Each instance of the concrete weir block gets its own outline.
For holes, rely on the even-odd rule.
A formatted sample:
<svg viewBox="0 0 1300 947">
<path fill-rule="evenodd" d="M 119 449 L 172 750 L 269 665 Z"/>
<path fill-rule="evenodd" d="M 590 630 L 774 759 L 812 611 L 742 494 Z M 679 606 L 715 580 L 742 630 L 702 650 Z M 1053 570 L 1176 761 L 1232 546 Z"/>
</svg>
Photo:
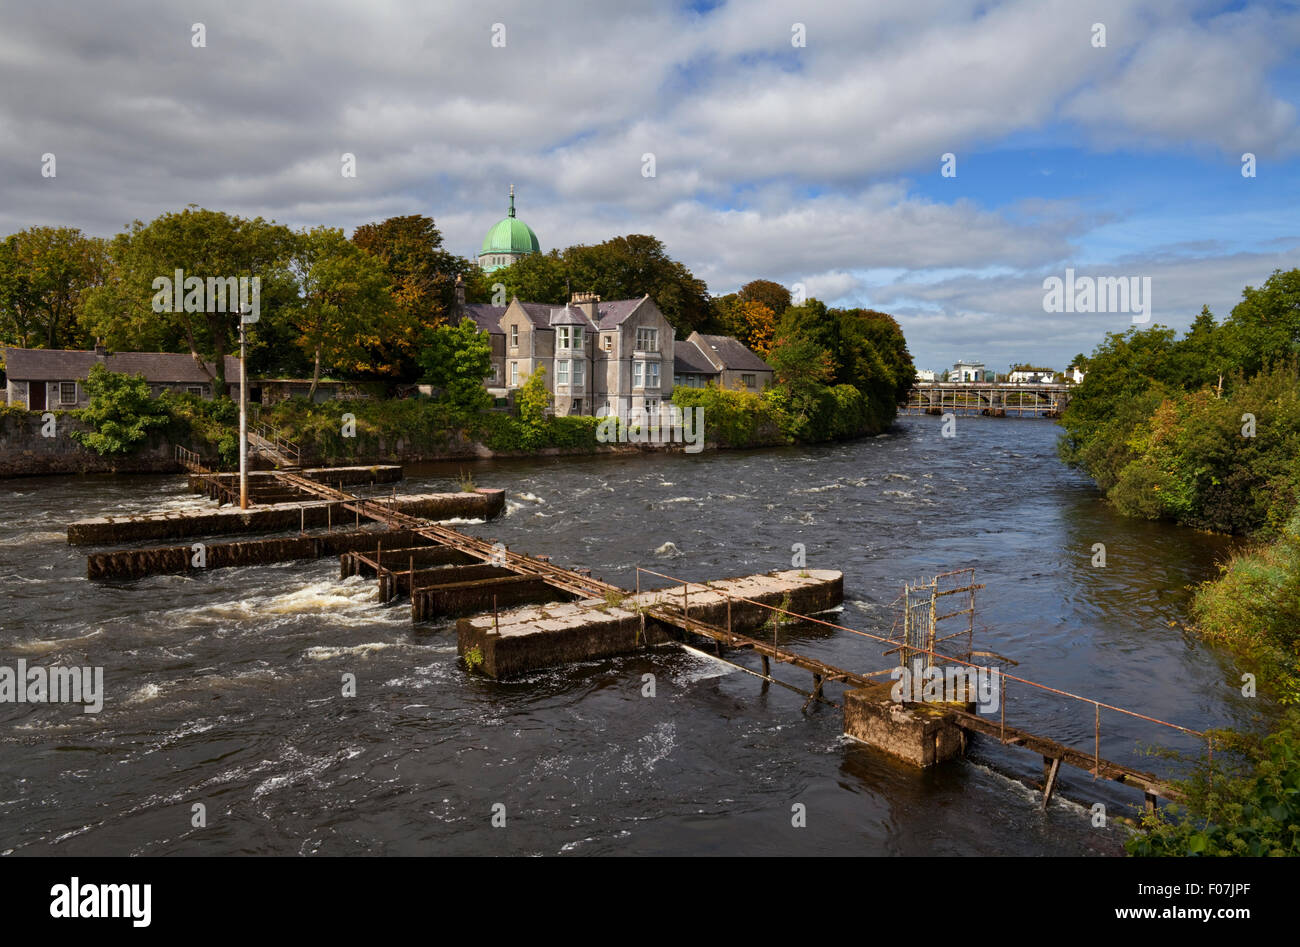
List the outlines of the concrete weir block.
<svg viewBox="0 0 1300 947">
<path fill-rule="evenodd" d="M 245 512 L 231 506 L 208 510 L 163 512 L 97 517 L 68 524 L 67 533 L 69 545 L 89 545 L 185 538 L 195 536 L 296 530 L 329 526 L 340 527 L 364 521 L 337 500 L 280 503 L 249 507 Z M 479 490 L 471 492 L 407 495 L 377 501 L 397 511 L 432 520 L 494 518 L 503 511 L 505 503 L 504 490 Z"/>
<path fill-rule="evenodd" d="M 941 705 L 903 704 L 891 699 L 891 686 L 883 684 L 873 685 L 848 691 L 843 696 L 844 733 L 913 766 L 926 768 L 963 755 L 966 747 L 966 735 L 951 713 L 946 713 Z"/>
<path fill-rule="evenodd" d="M 727 621 L 727 593 L 731 593 L 731 628 L 738 633 L 760 627 L 773 615 L 769 609 L 735 599 L 739 597 L 780 607 L 789 598 L 788 610 L 806 615 L 837 606 L 842 600 L 843 574 L 832 570 L 793 570 L 710 582 L 709 588 L 676 586 L 627 596 L 621 600 L 587 599 L 525 608 L 461 619 L 457 626 L 459 651 L 477 671 L 500 680 L 543 668 L 627 653 L 673 640 L 662 625 L 647 616 L 643 629 L 639 606 L 689 607 L 690 617 L 725 628 Z"/>
</svg>

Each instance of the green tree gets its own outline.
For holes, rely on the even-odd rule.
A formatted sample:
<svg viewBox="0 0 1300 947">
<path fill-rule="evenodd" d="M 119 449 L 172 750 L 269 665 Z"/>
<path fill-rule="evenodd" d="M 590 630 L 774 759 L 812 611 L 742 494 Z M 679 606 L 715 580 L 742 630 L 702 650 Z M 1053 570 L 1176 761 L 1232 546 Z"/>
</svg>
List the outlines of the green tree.
<svg viewBox="0 0 1300 947">
<path fill-rule="evenodd" d="M 518 392 L 516 402 L 523 431 L 523 440 L 526 447 L 530 448 L 539 446 L 545 438 L 546 412 L 551 402 L 551 396 L 545 381 L 545 366 L 540 365 L 528 376 Z"/>
<path fill-rule="evenodd" d="M 562 253 L 573 292 L 595 292 L 605 299 L 636 298 L 648 293 L 675 329 L 679 338 L 685 338 L 691 331 L 707 326 L 711 313 L 706 283 L 694 276 L 685 265 L 669 257 L 662 242 L 651 235 L 634 234 L 614 238 L 593 246 L 571 246 Z"/>
<path fill-rule="evenodd" d="M 368 366 L 370 349 L 384 337 L 388 329 L 386 319 L 393 311 L 387 277 L 379 263 L 343 236 L 343 230 L 319 227 L 300 235 L 290 269 L 298 278 L 302 293 L 300 305 L 290 312 L 289 320 L 299 333 L 298 345 L 312 358 L 312 383 L 307 397 L 314 397 L 323 367 L 357 373 Z"/>
<path fill-rule="evenodd" d="M 105 240 L 85 236 L 75 228 L 33 227 L 8 236 L 0 245 L 0 339 L 22 347 L 66 348 L 71 346 L 82 347 L 87 340 L 78 322 L 87 293 L 104 282 L 110 267 Z"/>
<path fill-rule="evenodd" d="M 468 412 L 482 411 L 490 405 L 491 399 L 484 386 L 484 379 L 491 371 L 491 347 L 489 337 L 479 331 L 473 320 L 466 318 L 456 325 L 442 325 L 429 332 L 426 344 L 420 356 L 420 362 L 430 382 L 444 391 L 447 402 Z"/>
<path fill-rule="evenodd" d="M 479 290 L 480 302 L 490 302 L 498 296 L 506 303 L 516 297 L 522 301 L 555 304 L 562 304 L 569 301 L 569 267 L 556 250 L 547 254 L 527 254 L 508 266 L 483 275 L 484 290 Z M 505 289 L 500 295 L 494 288 L 498 283 Z"/>
<path fill-rule="evenodd" d="M 144 376 L 112 372 L 99 363 L 90 369 L 85 385 L 90 398 L 88 407 L 77 412 L 77 416 L 92 427 L 92 432 L 72 431 L 72 439 L 102 455 L 130 453 L 148 438 L 150 432 L 166 427 L 170 420 L 165 404 L 151 397 L 151 389 Z"/>
<path fill-rule="evenodd" d="M 188 351 L 214 384 L 214 391 L 226 395 L 225 355 L 237 347 L 237 300 L 219 311 L 213 300 L 206 300 L 206 311 L 155 311 L 156 279 L 174 280 L 176 270 L 197 279 L 261 278 L 260 326 L 282 318 L 285 310 L 298 307 L 297 289 L 286 267 L 298 241 L 288 228 L 259 218 L 248 219 L 190 206 L 180 212 L 164 213 L 146 225 L 138 220 L 111 241 L 110 254 L 114 262 L 113 280 L 89 293 L 81 322 L 87 331 L 118 350 Z"/>
</svg>

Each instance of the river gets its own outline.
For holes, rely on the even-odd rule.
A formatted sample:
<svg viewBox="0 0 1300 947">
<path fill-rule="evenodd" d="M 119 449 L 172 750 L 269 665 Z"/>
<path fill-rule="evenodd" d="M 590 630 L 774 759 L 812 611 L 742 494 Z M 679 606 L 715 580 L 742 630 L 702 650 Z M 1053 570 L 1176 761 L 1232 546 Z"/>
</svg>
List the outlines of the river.
<svg viewBox="0 0 1300 947">
<path fill-rule="evenodd" d="M 65 523 L 97 514 L 204 506 L 179 477 L 128 476 L 0 480 L 0 645 L 3 663 L 104 667 L 106 702 L 97 716 L 68 705 L 0 704 L 0 852 L 24 854 L 776 854 L 859 855 L 1120 854 L 1127 829 L 1113 819 L 1096 828 L 1091 807 L 1100 801 L 1109 815 L 1131 815 L 1142 796 L 1069 768 L 1047 813 L 1018 779 L 1038 777 L 1041 757 L 977 739 L 967 759 L 917 774 L 842 736 L 839 711 L 822 705 L 801 713 L 803 697 L 693 653 L 666 651 L 591 662 L 501 684 L 467 675 L 458 659 L 451 625 L 411 627 L 408 606 L 377 607 L 373 580 L 338 580 L 338 561 L 281 564 L 107 585 L 85 580 L 85 549 L 65 545 Z M 1254 708 L 1239 693 L 1234 661 L 1180 631 L 1190 584 L 1211 576 L 1228 540 L 1173 526 L 1123 518 L 1106 507 L 1088 480 L 1055 459 L 1056 425 L 1042 420 L 959 418 L 956 438 L 941 438 L 938 418 L 908 417 L 880 438 L 809 448 L 474 463 L 476 483 L 507 490 L 508 515 L 460 528 L 631 587 L 636 563 L 694 581 L 791 567 L 792 544 L 804 544 L 809 567 L 843 570 L 846 602 L 836 622 L 888 635 L 902 582 L 972 565 L 985 588 L 977 597 L 976 646 L 1017 660 L 1016 675 L 1193 728 L 1250 724 Z M 1010 687 L 1006 721 L 1092 751 L 1094 707 Z M 1139 752 L 1153 743 L 1194 752 L 1192 738 L 1103 711 L 1101 755 L 1166 775 L 1179 764 Z M 862 672 L 889 666 L 866 640 L 848 633 L 803 627 L 782 632 L 791 648 Z M 461 463 L 409 468 L 405 491 L 449 489 Z M 341 697 L 341 678 L 356 674 L 357 697 Z M 1106 544 L 1106 567 L 1092 566 L 1094 543 Z M 644 674 L 654 674 L 655 696 L 642 696 Z M 807 688 L 807 675 L 778 672 Z M 799 803 L 807 825 L 791 825 Z"/>
</svg>

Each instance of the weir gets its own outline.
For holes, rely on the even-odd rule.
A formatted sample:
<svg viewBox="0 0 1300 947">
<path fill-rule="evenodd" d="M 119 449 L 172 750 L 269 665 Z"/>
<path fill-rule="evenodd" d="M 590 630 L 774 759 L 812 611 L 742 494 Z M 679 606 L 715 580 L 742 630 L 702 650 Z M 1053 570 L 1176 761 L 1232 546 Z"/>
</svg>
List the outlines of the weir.
<svg viewBox="0 0 1300 947">
<path fill-rule="evenodd" d="M 842 603 L 843 575 L 835 570 L 800 569 L 708 582 L 690 582 L 638 567 L 635 593 L 592 577 L 588 569 L 556 567 L 547 556 L 527 556 L 429 520 L 428 515 L 464 515 L 467 504 L 485 519 L 504 508 L 503 490 L 365 500 L 295 471 L 269 473 L 284 488 L 315 499 L 263 507 L 264 514 L 288 506 L 305 519 L 308 507 L 384 528 L 214 545 L 207 552 L 216 566 L 339 554 L 341 576 L 374 575 L 382 604 L 407 595 L 415 622 L 457 618 L 458 650 L 470 670 L 498 680 L 556 666 L 667 645 L 699 652 L 763 680 L 805 695 L 804 710 L 816 703 L 842 707 L 845 734 L 920 769 L 962 756 L 972 735 L 1040 753 L 1044 759 L 1043 807 L 1051 800 L 1063 764 L 1142 790 L 1149 810 L 1159 797 L 1178 800 L 1179 794 L 1156 776 L 1100 757 L 1101 711 L 1116 712 L 1199 736 L 1204 734 L 1006 674 L 1002 679 L 1086 703 L 1095 711 L 1096 737 L 1092 754 L 1007 724 L 1004 689 L 997 722 L 975 712 L 974 704 L 906 701 L 878 678 L 891 671 L 854 672 L 799 653 L 781 641 L 781 628 L 792 623 L 809 623 L 871 639 L 910 660 L 978 668 L 970 658 L 998 656 L 972 650 L 975 585 L 968 569 L 946 574 L 925 585 L 904 589 L 904 626 L 901 641 L 842 626 L 815 616 Z M 88 558 L 88 576 L 124 578 L 176 570 L 189 546 L 107 553 Z M 143 517 L 106 517 L 69 526 L 69 539 L 118 534 L 131 523 L 145 523 L 148 530 L 174 528 L 175 514 L 154 514 Z M 782 665 L 812 675 L 811 690 L 777 677 L 772 671 Z M 190 514 L 186 529 L 201 528 L 203 517 L 247 517 L 254 511 Z M 728 652 L 754 652 L 761 660 L 761 671 L 723 656 Z M 966 627 L 949 636 L 937 634 L 941 621 L 964 616 Z M 642 577 L 676 583 L 664 588 L 642 590 Z M 959 596 L 946 614 L 938 614 L 943 596 Z M 826 692 L 829 685 L 841 689 L 840 703 Z"/>
</svg>

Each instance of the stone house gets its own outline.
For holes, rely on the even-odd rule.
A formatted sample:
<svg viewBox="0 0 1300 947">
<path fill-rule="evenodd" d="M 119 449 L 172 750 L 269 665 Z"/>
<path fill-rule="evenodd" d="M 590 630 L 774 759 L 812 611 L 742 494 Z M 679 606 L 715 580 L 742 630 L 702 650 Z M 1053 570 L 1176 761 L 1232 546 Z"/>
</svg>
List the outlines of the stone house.
<svg viewBox="0 0 1300 947">
<path fill-rule="evenodd" d="M 676 331 L 648 295 L 635 299 L 604 301 L 594 294 L 579 293 L 565 306 L 524 302 L 514 298 L 507 307 L 461 303 L 461 311 L 489 335 L 492 351 L 492 374 L 484 381 L 491 395 L 510 399 L 537 367 L 543 367 L 556 415 L 630 415 L 633 411 L 653 414 L 672 397 L 673 377 L 671 373 Z"/>
<path fill-rule="evenodd" d="M 694 331 L 685 341 L 676 343 L 674 351 L 674 384 L 686 387 L 704 387 L 710 384 L 730 390 L 737 388 L 758 393 L 774 381 L 774 370 L 755 353 L 734 337 L 702 334 Z"/>
<path fill-rule="evenodd" d="M 212 380 L 192 356 L 186 354 L 127 352 L 109 354 L 105 347 L 97 346 L 92 351 L 4 348 L 6 386 L 4 390 L 6 403 L 12 407 L 21 406 L 33 411 L 78 409 L 87 407 L 90 401 L 84 383 L 93 365 L 102 364 L 110 371 L 144 376 L 156 398 L 164 390 L 197 395 L 209 400 L 214 396 Z M 226 375 L 232 397 L 238 398 L 239 361 L 236 357 L 226 356 Z M 208 372 L 214 372 L 215 364 L 205 362 Z"/>
</svg>

